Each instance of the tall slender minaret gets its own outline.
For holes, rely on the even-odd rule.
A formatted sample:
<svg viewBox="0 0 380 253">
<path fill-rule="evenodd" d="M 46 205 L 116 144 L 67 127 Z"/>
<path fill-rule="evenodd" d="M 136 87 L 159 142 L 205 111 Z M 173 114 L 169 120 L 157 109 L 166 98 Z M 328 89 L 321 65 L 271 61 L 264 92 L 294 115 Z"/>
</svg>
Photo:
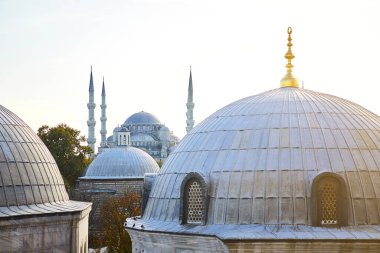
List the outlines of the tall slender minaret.
<svg viewBox="0 0 380 253">
<path fill-rule="evenodd" d="M 187 109 L 186 115 L 187 117 L 186 123 L 187 125 L 186 130 L 188 134 L 192 129 L 194 125 L 193 114 L 193 109 L 195 104 L 193 102 L 193 91 L 192 76 L 191 65 L 190 68 L 190 72 L 189 81 L 188 92 L 187 105 L 186 103 Z"/>
<path fill-rule="evenodd" d="M 106 146 L 107 144 L 106 136 L 107 132 L 106 127 L 106 120 L 107 122 L 106 111 L 107 106 L 106 103 L 106 96 L 105 87 L 104 78 L 103 76 L 102 95 L 101 93 L 102 100 L 102 104 L 100 105 L 101 109 L 101 115 L 100 119 L 101 123 L 101 128 L 100 132 L 101 136 L 101 140 L 100 147 L 102 148 Z"/>
<path fill-rule="evenodd" d="M 91 67 L 90 81 L 89 88 L 89 102 L 87 105 L 89 112 L 89 118 L 87 122 L 88 128 L 88 137 L 87 141 L 89 148 L 90 146 L 95 154 L 95 145 L 96 141 L 95 134 L 95 126 L 96 122 L 95 120 L 94 113 L 96 105 L 94 102 L 94 87 L 93 83 L 92 66 Z"/>
</svg>

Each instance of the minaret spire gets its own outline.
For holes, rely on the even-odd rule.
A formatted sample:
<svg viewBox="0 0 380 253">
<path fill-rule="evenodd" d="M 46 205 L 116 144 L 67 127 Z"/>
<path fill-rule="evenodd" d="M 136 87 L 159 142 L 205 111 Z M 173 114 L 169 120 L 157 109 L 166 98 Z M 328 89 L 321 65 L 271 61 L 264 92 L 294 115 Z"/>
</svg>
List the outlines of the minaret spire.
<svg viewBox="0 0 380 253">
<path fill-rule="evenodd" d="M 96 105 L 94 102 L 94 86 L 93 82 L 92 65 L 91 68 L 90 78 L 89 89 L 89 101 L 87 104 L 89 115 L 88 122 L 87 120 L 88 130 L 88 137 L 87 142 L 89 147 L 95 152 L 95 145 L 96 141 L 95 134 L 95 127 L 96 123 L 94 115 L 94 113 Z"/>
<path fill-rule="evenodd" d="M 106 115 L 106 107 L 107 109 L 106 100 L 106 94 L 105 89 L 104 76 L 103 78 L 102 92 L 101 97 L 102 97 L 101 110 L 101 118 L 100 116 L 101 124 L 101 128 L 100 132 L 101 136 L 101 140 L 100 147 L 103 148 L 107 145 L 106 134 L 107 134 L 106 125 L 107 118 Z"/>
<path fill-rule="evenodd" d="M 186 117 L 187 115 L 186 125 L 187 123 L 186 132 L 188 133 L 191 131 L 194 125 L 193 114 L 194 105 L 196 105 L 193 102 L 193 91 L 192 74 L 192 70 L 190 65 L 190 72 L 188 89 L 188 93 L 187 104 L 186 103 L 187 108 Z"/>
<path fill-rule="evenodd" d="M 298 87 L 298 81 L 292 74 L 292 70 L 293 66 L 291 62 L 293 58 L 295 58 L 294 54 L 292 53 L 291 48 L 294 45 L 291 43 L 292 39 L 291 36 L 292 32 L 292 28 L 290 27 L 289 26 L 287 31 L 288 35 L 288 44 L 287 42 L 288 49 L 287 54 L 286 52 L 285 57 L 288 61 L 287 66 L 286 64 L 287 71 L 286 75 L 283 77 L 280 83 L 281 85 L 281 87 Z"/>
</svg>

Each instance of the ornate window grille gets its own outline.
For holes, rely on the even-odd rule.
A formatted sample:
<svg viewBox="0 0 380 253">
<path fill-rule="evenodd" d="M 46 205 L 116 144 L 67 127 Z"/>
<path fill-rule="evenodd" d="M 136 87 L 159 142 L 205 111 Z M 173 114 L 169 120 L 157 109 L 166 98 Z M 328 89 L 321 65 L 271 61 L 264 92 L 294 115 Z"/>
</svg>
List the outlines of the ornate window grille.
<svg viewBox="0 0 380 253">
<path fill-rule="evenodd" d="M 190 172 L 183 180 L 181 186 L 181 190 L 180 209 L 179 218 L 182 224 L 186 224 L 205 225 L 207 217 L 207 204 L 208 200 L 207 196 L 208 189 L 207 182 L 204 176 L 196 172 Z"/>
<path fill-rule="evenodd" d="M 346 226 L 348 222 L 347 217 L 347 194 L 346 190 L 345 181 L 337 174 L 329 172 L 323 172 L 314 179 L 312 184 L 311 201 L 312 223 L 315 226 Z"/>
<path fill-rule="evenodd" d="M 320 201 L 321 205 L 321 225 L 337 225 L 338 223 L 337 210 L 337 185 L 331 182 L 326 182 L 326 183 L 322 185 L 320 189 L 321 191 L 320 195 L 321 199 Z"/>
<path fill-rule="evenodd" d="M 187 223 L 198 224 L 198 223 L 202 223 L 203 213 L 203 202 L 204 202 L 201 185 L 199 181 L 195 179 L 191 179 L 187 184 L 185 190 L 186 194 L 185 203 L 187 207 L 186 209 L 186 213 Z"/>
</svg>

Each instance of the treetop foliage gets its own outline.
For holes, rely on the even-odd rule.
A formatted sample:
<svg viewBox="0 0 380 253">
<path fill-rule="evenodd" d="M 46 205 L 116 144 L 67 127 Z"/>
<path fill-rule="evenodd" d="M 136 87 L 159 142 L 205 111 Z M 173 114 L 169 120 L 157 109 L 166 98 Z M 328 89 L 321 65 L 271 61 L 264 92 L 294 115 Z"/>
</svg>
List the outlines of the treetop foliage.
<svg viewBox="0 0 380 253">
<path fill-rule="evenodd" d="M 69 192 L 72 190 L 76 179 L 80 176 L 84 169 L 91 163 L 91 159 L 89 158 L 89 154 L 93 153 L 92 149 L 86 145 L 82 145 L 86 140 L 84 136 L 80 136 L 80 131 L 72 128 L 65 124 L 60 124 L 55 127 L 51 127 L 44 125 L 39 128 L 37 134 L 45 144 L 53 156 L 59 168 L 64 180 L 66 188 Z"/>
</svg>

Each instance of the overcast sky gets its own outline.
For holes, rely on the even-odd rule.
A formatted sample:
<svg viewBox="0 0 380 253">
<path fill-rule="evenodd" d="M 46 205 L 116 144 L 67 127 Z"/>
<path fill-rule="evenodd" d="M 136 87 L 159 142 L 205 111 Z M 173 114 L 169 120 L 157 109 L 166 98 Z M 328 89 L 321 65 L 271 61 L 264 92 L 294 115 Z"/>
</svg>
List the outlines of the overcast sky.
<svg viewBox="0 0 380 253">
<path fill-rule="evenodd" d="M 190 64 L 193 70 L 194 98 L 195 105 L 194 114 L 196 124 L 218 109 L 241 98 L 279 87 L 279 82 L 286 72 L 284 55 L 287 49 L 287 26 L 293 26 L 294 75 L 309 89 L 342 97 L 362 105 L 376 114 L 380 114 L 380 0 L 343 1 L 337 0 L 300 1 L 268 0 L 263 1 L 179 0 L 122 0 L 118 1 L 74 0 L 0 0 L 0 104 L 14 112 L 35 130 L 43 124 L 53 126 L 65 122 L 87 136 L 87 109 L 90 68 L 92 64 L 95 84 L 97 147 L 100 140 L 100 124 L 101 80 L 105 77 L 107 97 L 107 127 L 109 135 L 118 124 L 122 124 L 131 114 L 144 110 L 155 115 L 179 137 L 184 137 L 185 131 L 187 90 Z"/>
</svg>

